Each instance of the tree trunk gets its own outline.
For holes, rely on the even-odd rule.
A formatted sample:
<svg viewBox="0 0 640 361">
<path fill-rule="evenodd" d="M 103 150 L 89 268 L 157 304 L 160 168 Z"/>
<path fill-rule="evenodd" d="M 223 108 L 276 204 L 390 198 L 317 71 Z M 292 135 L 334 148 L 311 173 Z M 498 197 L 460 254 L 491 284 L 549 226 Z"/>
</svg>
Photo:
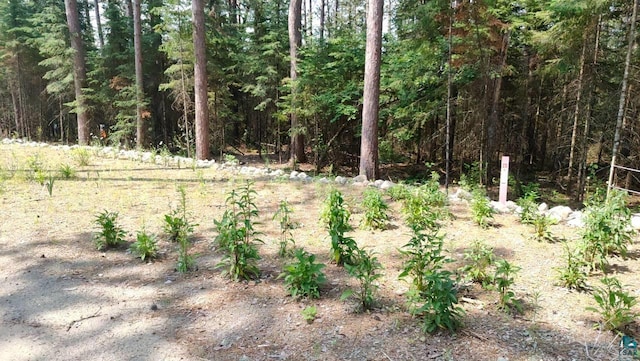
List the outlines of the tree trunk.
<svg viewBox="0 0 640 361">
<path fill-rule="evenodd" d="M 321 0 L 320 15 L 319 34 L 320 40 L 324 39 L 325 18 L 326 16 L 325 12 L 326 4 L 326 0 Z"/>
<path fill-rule="evenodd" d="M 630 28 L 629 33 L 628 48 L 625 61 L 625 65 L 621 88 L 618 111 L 616 121 L 616 125 L 612 151 L 612 155 L 609 178 L 608 179 L 608 190 L 607 194 L 609 194 L 609 190 L 614 186 L 613 181 L 614 169 L 615 169 L 617 154 L 620 143 L 620 134 L 622 126 L 622 122 L 625 111 L 626 98 L 627 90 L 627 86 L 631 61 L 635 40 L 636 25 L 637 17 L 638 0 L 634 0 Z"/>
<path fill-rule="evenodd" d="M 146 140 L 146 128 L 144 112 L 144 98 L 143 73 L 142 42 L 141 19 L 141 0 L 134 0 L 134 15 L 133 19 L 134 31 L 134 64 L 135 62 L 136 91 L 136 144 L 139 149 L 143 148 Z"/>
<path fill-rule="evenodd" d="M 359 174 L 364 175 L 370 180 L 375 180 L 378 176 L 378 120 L 380 88 L 380 74 L 382 31 L 383 7 L 383 0 L 370 0 L 368 8 L 367 19 L 366 44 L 364 86 L 362 130 Z"/>
<path fill-rule="evenodd" d="M 86 70 L 84 45 L 82 41 L 77 4 L 77 0 L 65 0 L 65 7 L 67 20 L 71 41 L 71 45 L 74 51 L 74 84 L 76 100 L 78 143 L 85 146 L 89 142 L 88 121 L 87 107 L 83 93 L 83 88 L 86 82 Z"/>
<path fill-rule="evenodd" d="M 292 163 L 299 162 L 305 162 L 306 158 L 304 150 L 304 133 L 298 118 L 297 110 L 298 106 L 297 101 L 297 51 L 302 42 L 301 31 L 301 14 L 302 0 L 291 0 L 289 8 L 288 27 L 290 51 L 290 69 L 291 91 L 291 111 L 290 115 L 291 125 L 291 141 L 290 160 Z"/>
<path fill-rule="evenodd" d="M 567 177 L 567 183 L 569 192 L 571 192 L 572 188 L 573 169 L 575 156 L 575 151 L 577 138 L 577 134 L 579 122 L 581 100 L 583 89 L 583 83 L 585 63 L 587 39 L 586 33 L 585 32 L 583 43 L 582 52 L 580 58 L 580 65 L 578 79 L 578 85 L 576 98 L 576 102 L 574 110 L 574 115 L 571 141 L 569 161 Z"/>
<path fill-rule="evenodd" d="M 192 4 L 193 18 L 193 35 L 195 59 L 194 73 L 195 89 L 195 121 L 196 143 L 196 158 L 201 160 L 209 158 L 209 136 L 208 111 L 206 57 L 206 41 L 204 7 L 204 0 L 193 0 Z"/>
<path fill-rule="evenodd" d="M 494 175 L 494 170 L 497 169 L 498 163 L 498 155 L 497 157 L 498 148 L 497 129 L 500 115 L 499 112 L 501 95 L 502 79 L 502 73 L 507 64 L 507 56 L 510 39 L 510 33 L 508 32 L 503 35 L 503 40 L 501 52 L 502 57 L 500 66 L 498 70 L 498 76 L 495 80 L 494 84 L 490 115 L 489 115 L 487 124 L 486 137 L 487 142 L 486 147 L 487 151 L 485 155 L 487 164 L 487 175 L 486 179 L 488 185 L 489 184 Z"/>
<path fill-rule="evenodd" d="M 100 13 L 100 7 L 99 0 L 94 0 L 94 8 L 95 12 L 96 24 L 97 29 L 100 48 L 101 49 L 105 48 L 104 47 L 104 35 L 101 22 Z"/>
</svg>

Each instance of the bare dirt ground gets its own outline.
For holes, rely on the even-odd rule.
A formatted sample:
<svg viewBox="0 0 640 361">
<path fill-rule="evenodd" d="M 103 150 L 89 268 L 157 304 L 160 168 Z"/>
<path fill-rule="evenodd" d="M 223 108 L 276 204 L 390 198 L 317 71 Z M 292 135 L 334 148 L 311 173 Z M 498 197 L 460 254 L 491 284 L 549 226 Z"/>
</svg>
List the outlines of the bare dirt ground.
<svg viewBox="0 0 640 361">
<path fill-rule="evenodd" d="M 1 192 L 0 210 L 0 360 L 468 360 L 617 360 L 619 336 L 593 328 L 599 316 L 584 309 L 596 305 L 590 293 L 570 292 L 556 285 L 554 268 L 562 264 L 563 244 L 530 241 L 531 228 L 521 225 L 513 215 L 496 215 L 495 227 L 484 230 L 473 224 L 467 204 L 458 203 L 448 206 L 455 217 L 445 225 L 447 255 L 457 261 L 447 266 L 453 269 L 462 266 L 462 254 L 472 241 L 480 238 L 493 247 L 497 255 L 522 268 L 513 287 L 526 306 L 524 315 L 511 316 L 497 309 L 497 294 L 474 286 L 464 291 L 465 327 L 456 334 L 422 334 L 419 320 L 413 319 L 405 310 L 406 283 L 398 279 L 402 262 L 398 249 L 411 238 L 400 213 L 400 205 L 387 198 L 394 216 L 388 231 L 351 231 L 359 245 L 375 251 L 384 267 L 384 276 L 380 281 L 380 307 L 372 312 L 357 314 L 353 302 L 339 300 L 342 291 L 355 284 L 345 271 L 328 261 L 329 242 L 319 219 L 320 207 L 330 185 L 263 179 L 254 179 L 264 244 L 260 246 L 262 277 L 257 281 L 236 283 L 225 278 L 215 266 L 222 256 L 210 246 L 216 234 L 212 220 L 221 218 L 227 192 L 243 181 L 237 175 L 216 169 L 183 169 L 92 156 L 89 166 L 78 167 L 68 150 L 7 145 L 0 145 Z M 293 207 L 292 219 L 301 225 L 293 231 L 296 244 L 317 255 L 319 261 L 327 264 L 325 272 L 329 281 L 322 289 L 322 299 L 297 302 L 287 295 L 282 279 L 276 279 L 286 261 L 277 256 L 278 225 L 271 219 L 281 199 L 286 199 Z M 119 224 L 128 231 L 127 240 L 131 242 L 142 228 L 160 235 L 161 258 L 149 263 L 142 262 L 123 249 L 97 252 L 92 241 L 95 215 L 102 210 L 119 211 Z M 178 203 L 177 183 L 186 186 L 188 209 L 196 226 L 192 251 L 196 256 L 198 270 L 184 275 L 174 270 L 177 257 L 175 246 L 162 235 L 162 218 Z M 61 164 L 70 164 L 78 171 L 75 180 L 55 180 L 52 197 L 40 183 L 27 179 L 28 159 L 37 156 L 45 168 L 55 173 Z M 613 271 L 632 295 L 640 296 L 638 244 L 631 246 L 631 259 L 612 259 Z M 362 187 L 339 186 L 353 212 L 351 224 L 357 226 L 362 214 L 359 204 Z M 551 231 L 573 243 L 579 238 L 578 230 L 556 224 Z M 308 305 L 318 306 L 317 320 L 308 325 L 300 313 Z M 589 284 L 596 285 L 601 274 L 589 278 Z M 637 321 L 628 332 L 638 336 Z"/>
</svg>

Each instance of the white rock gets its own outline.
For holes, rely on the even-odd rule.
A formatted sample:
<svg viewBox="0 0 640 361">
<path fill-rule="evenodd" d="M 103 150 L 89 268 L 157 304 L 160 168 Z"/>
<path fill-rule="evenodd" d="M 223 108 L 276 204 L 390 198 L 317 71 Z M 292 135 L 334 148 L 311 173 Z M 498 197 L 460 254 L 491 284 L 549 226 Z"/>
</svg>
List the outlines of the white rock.
<svg viewBox="0 0 640 361">
<path fill-rule="evenodd" d="M 582 217 L 579 217 L 571 219 L 565 223 L 569 226 L 577 228 L 581 228 L 584 227 L 584 222 L 582 219 Z"/>
<path fill-rule="evenodd" d="M 516 211 L 518 207 L 516 203 L 513 201 L 507 201 L 506 204 L 507 210 L 508 208 L 510 212 L 514 212 Z"/>
<path fill-rule="evenodd" d="M 354 183 L 355 182 L 366 182 L 367 180 L 367 179 L 366 175 L 359 175 L 353 178 Z"/>
<path fill-rule="evenodd" d="M 473 197 L 473 195 L 469 192 L 459 187 L 454 195 L 456 198 L 464 200 L 471 200 Z"/>
<path fill-rule="evenodd" d="M 572 212 L 571 208 L 566 206 L 557 206 L 552 208 L 547 212 L 547 216 L 549 216 L 549 217 L 557 222 L 559 222 L 567 220 L 569 216 Z"/>
<path fill-rule="evenodd" d="M 511 212 L 509 208 L 508 208 L 506 204 L 503 205 L 503 204 L 497 201 L 490 201 L 490 205 L 496 212 L 501 213 L 509 213 Z"/>
<path fill-rule="evenodd" d="M 328 178 L 324 177 L 322 179 L 321 177 L 318 181 L 318 183 L 324 184 L 328 184 L 330 182 Z"/>
<path fill-rule="evenodd" d="M 640 230 L 640 213 L 636 213 L 638 214 L 633 214 L 631 218 L 631 224 L 632 228 L 636 230 Z"/>
<path fill-rule="evenodd" d="M 341 176 L 337 176 L 335 179 L 335 182 L 339 184 L 343 185 L 347 183 L 347 179 L 346 178 Z"/>
<path fill-rule="evenodd" d="M 304 172 L 300 172 L 297 176 L 297 178 L 302 180 L 306 180 L 310 177 Z"/>
<path fill-rule="evenodd" d="M 394 186 L 394 183 L 390 181 L 386 180 L 384 181 L 383 181 L 379 188 L 383 190 L 385 190 L 389 189 Z"/>
<path fill-rule="evenodd" d="M 273 171 L 272 172 L 268 174 L 273 177 L 279 177 L 283 175 L 284 175 L 284 171 L 280 169 L 278 169 Z"/>
<path fill-rule="evenodd" d="M 294 170 L 293 172 L 292 170 L 289 176 L 290 179 L 296 179 L 298 176 L 299 172 L 298 172 Z"/>
<path fill-rule="evenodd" d="M 544 203 L 541 203 L 538 207 L 538 211 L 541 212 L 545 212 L 549 209 L 547 204 L 543 202 Z"/>
<path fill-rule="evenodd" d="M 384 181 L 380 179 L 379 179 L 374 182 L 373 183 L 374 186 L 378 188 L 380 188 L 380 187 Z"/>
</svg>

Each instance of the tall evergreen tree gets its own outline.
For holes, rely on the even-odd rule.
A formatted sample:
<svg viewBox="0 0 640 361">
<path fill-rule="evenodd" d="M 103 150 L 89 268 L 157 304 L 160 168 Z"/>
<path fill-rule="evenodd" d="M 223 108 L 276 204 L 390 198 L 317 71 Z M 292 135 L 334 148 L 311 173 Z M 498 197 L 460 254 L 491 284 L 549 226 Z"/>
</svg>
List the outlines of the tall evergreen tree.
<svg viewBox="0 0 640 361">
<path fill-rule="evenodd" d="M 68 25 L 71 41 L 71 45 L 74 51 L 74 81 L 77 121 L 78 143 L 84 145 L 89 144 L 88 115 L 88 111 L 85 97 L 83 93 L 83 89 L 86 84 L 86 63 L 84 46 L 81 35 L 78 9 L 76 0 L 65 0 L 65 6 Z"/>
</svg>

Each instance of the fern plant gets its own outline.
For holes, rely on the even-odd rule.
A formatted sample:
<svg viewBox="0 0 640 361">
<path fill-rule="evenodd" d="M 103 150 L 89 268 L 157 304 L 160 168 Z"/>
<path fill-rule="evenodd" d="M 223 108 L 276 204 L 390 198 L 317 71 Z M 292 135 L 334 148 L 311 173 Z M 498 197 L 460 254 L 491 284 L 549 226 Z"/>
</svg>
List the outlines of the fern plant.
<svg viewBox="0 0 640 361">
<path fill-rule="evenodd" d="M 363 218 L 360 226 L 365 229 L 382 230 L 386 229 L 389 218 L 387 213 L 388 209 L 388 205 L 384 201 L 380 192 L 374 189 L 368 189 L 363 192 L 363 200 L 361 205 L 364 210 Z"/>
<path fill-rule="evenodd" d="M 96 216 L 94 222 L 99 228 L 98 232 L 94 234 L 94 241 L 97 249 L 100 250 L 116 247 L 124 243 L 125 232 L 117 223 L 118 213 L 105 210 Z"/>
<path fill-rule="evenodd" d="M 320 286 L 326 282 L 326 277 L 322 270 L 326 265 L 319 263 L 315 263 L 315 255 L 309 253 L 301 249 L 297 249 L 295 255 L 296 261 L 285 266 L 283 271 L 285 285 L 287 289 L 292 297 L 297 297 L 320 298 Z"/>
</svg>

